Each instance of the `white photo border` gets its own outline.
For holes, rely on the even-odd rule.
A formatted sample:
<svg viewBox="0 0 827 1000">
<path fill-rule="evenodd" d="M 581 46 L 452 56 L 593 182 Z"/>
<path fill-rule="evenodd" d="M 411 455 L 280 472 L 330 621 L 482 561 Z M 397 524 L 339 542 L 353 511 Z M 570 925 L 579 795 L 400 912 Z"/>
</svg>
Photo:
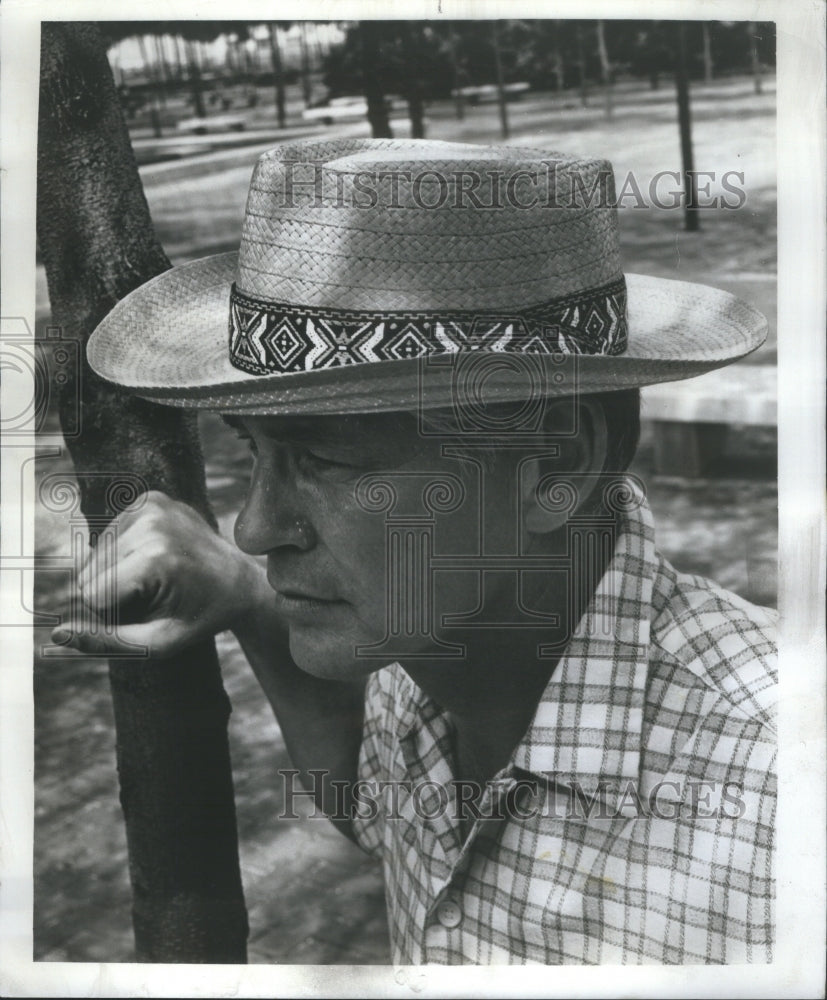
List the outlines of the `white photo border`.
<svg viewBox="0 0 827 1000">
<path fill-rule="evenodd" d="M 802 997 L 824 996 L 826 839 L 824 598 L 825 590 L 825 316 L 827 309 L 825 234 L 825 5 L 817 0 L 563 0 L 555 3 L 473 0 L 396 1 L 393 17 L 443 19 L 513 17 L 641 18 L 775 21 L 777 26 L 779 503 L 780 717 L 780 791 L 777 830 L 777 959 L 770 966 L 555 967 L 552 974 L 545 968 L 486 967 L 210 966 L 32 962 L 33 710 L 31 629 L 4 625 L 0 634 L 0 996 L 316 996 L 679 997 L 683 996 Z M 2 169 L 2 297 L 3 337 L 10 321 L 22 316 L 34 330 L 35 276 L 35 185 L 40 22 L 44 20 L 171 19 L 259 19 L 273 15 L 273 0 L 125 0 L 115 3 L 98 0 L 4 0 L 0 14 L 0 165 Z M 32 475 L 33 438 L 18 438 L 2 454 L 2 553 L 14 552 L 23 519 L 34 516 L 19 506 L 21 474 Z M 388 17 L 388 5 L 366 0 L 281 0 L 278 16 L 321 20 Z M 19 577 L 3 572 L 0 583 L 4 622 L 21 616 Z M 14 382 L 0 389 L 3 412 L 15 412 Z"/>
</svg>

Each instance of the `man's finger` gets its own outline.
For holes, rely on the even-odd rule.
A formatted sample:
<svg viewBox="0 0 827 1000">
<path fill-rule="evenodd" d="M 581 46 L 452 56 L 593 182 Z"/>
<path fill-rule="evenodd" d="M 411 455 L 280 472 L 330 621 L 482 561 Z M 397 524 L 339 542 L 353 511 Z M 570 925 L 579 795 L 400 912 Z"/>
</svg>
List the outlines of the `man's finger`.
<svg viewBox="0 0 827 1000">
<path fill-rule="evenodd" d="M 134 524 L 132 530 L 118 531 L 114 546 L 98 544 L 92 549 L 77 576 L 78 586 L 82 589 L 88 588 L 94 579 L 104 573 L 111 572 L 118 566 L 136 553 L 141 551 L 143 546 L 141 532 L 134 529 L 139 526 Z"/>
<path fill-rule="evenodd" d="M 136 552 L 112 564 L 104 560 L 98 561 L 79 577 L 78 586 L 84 603 L 96 613 L 133 604 L 146 594 L 148 566 L 143 555 Z"/>
<path fill-rule="evenodd" d="M 162 494 L 149 494 L 140 497 L 135 503 L 120 514 L 110 527 L 114 529 L 115 543 L 114 548 L 100 543 L 91 548 L 87 558 L 78 576 L 79 582 L 87 583 L 92 576 L 99 574 L 106 565 L 115 557 L 119 560 L 123 560 L 142 548 L 147 538 L 147 533 L 154 525 L 147 508 L 152 507 L 158 508 L 158 501 L 154 498 Z"/>
<path fill-rule="evenodd" d="M 123 625 L 112 628 L 91 626 L 88 622 L 69 621 L 55 628 L 52 633 L 52 641 L 57 645 L 62 645 L 88 655 L 127 655 L 135 658 L 162 657 L 171 655 L 187 643 L 187 639 L 170 619 L 146 623 Z"/>
</svg>

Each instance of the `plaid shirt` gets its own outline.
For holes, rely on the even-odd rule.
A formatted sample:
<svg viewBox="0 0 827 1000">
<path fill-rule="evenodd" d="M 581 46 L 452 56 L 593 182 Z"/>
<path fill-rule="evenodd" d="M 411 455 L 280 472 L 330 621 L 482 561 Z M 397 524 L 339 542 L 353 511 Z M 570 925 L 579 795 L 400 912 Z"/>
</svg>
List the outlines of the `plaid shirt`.
<svg viewBox="0 0 827 1000">
<path fill-rule="evenodd" d="M 611 563 L 541 697 L 534 718 L 508 763 L 488 785 L 466 840 L 456 819 L 452 727 L 449 717 L 394 663 L 369 678 L 359 776 L 372 796 L 381 782 L 408 783 L 369 802 L 367 791 L 353 827 L 361 847 L 382 858 L 393 958 L 399 964 L 442 963 L 714 963 L 769 962 L 772 958 L 774 888 L 771 853 L 776 799 L 774 706 L 774 613 L 756 607 L 698 577 L 678 573 L 655 552 L 651 515 L 644 502 L 624 516 Z"/>
</svg>

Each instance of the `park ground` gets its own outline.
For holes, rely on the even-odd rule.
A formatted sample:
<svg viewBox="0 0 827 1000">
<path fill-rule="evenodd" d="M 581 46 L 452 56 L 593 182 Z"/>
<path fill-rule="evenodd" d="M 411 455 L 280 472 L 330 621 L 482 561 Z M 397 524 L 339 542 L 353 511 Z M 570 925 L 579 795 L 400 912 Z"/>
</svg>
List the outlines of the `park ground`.
<svg viewBox="0 0 827 1000">
<path fill-rule="evenodd" d="M 45 624 L 35 629 L 35 879 L 34 958 L 46 961 L 130 961 L 133 957 L 126 847 L 114 763 L 114 732 L 105 661 L 81 657 L 49 658 L 40 654 L 50 632 Z M 371 964 L 389 962 L 381 876 L 373 862 L 297 802 L 298 819 L 283 819 L 284 791 L 278 770 L 290 766 L 277 724 L 232 636 L 220 635 L 218 642 L 226 686 L 234 708 L 230 727 L 243 881 L 251 925 L 250 962 Z M 743 364 L 775 364 L 775 128 L 773 83 L 766 79 L 763 94 L 755 95 L 750 80 L 736 80 L 693 89 L 695 164 L 699 171 L 741 171 L 747 201 L 737 210 L 705 210 L 698 233 L 685 232 L 681 212 L 624 207 L 620 221 L 625 270 L 708 283 L 731 291 L 760 308 L 770 321 L 767 345 Z M 644 482 L 656 518 L 658 547 L 679 569 L 702 573 L 758 604 L 775 604 L 776 502 L 775 427 L 731 427 L 725 452 L 704 479 L 667 477 L 655 473 L 651 423 L 644 422 L 643 440 L 633 470 Z M 513 144 L 610 156 L 618 179 L 633 173 L 643 187 L 657 171 L 680 169 L 680 149 L 672 90 L 618 92 L 611 119 L 597 99 L 586 109 L 575 99 L 536 95 L 509 107 Z M 256 145 L 245 145 L 142 166 L 142 179 L 159 238 L 174 263 L 235 248 Z M 207 414 L 202 421 L 208 488 L 222 531 L 229 532 L 243 495 L 248 458 L 218 419 Z M 447 105 L 430 108 L 428 136 L 476 142 L 500 141 L 496 107 L 470 108 L 460 123 Z M 70 551 L 66 519 L 37 507 L 36 538 L 38 556 L 66 557 Z M 35 609 L 42 614 L 59 613 L 68 606 L 68 575 L 42 572 L 36 578 Z M 65 451 L 38 460 L 38 476 L 72 469 Z M 41 272 L 37 313 L 42 328 L 48 318 L 48 297 Z M 365 124 L 337 128 L 337 134 L 367 135 Z M 262 138 L 262 149 L 279 137 L 275 130 Z M 396 133 L 404 135 L 404 121 L 395 121 Z"/>
</svg>

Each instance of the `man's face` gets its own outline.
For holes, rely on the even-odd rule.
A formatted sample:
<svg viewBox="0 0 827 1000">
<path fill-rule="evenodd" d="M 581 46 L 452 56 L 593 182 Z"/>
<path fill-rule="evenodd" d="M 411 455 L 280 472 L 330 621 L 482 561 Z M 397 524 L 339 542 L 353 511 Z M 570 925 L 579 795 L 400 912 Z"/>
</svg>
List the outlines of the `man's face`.
<svg viewBox="0 0 827 1000">
<path fill-rule="evenodd" d="M 441 457 L 439 440 L 419 435 L 415 418 L 405 413 L 314 418 L 249 417 L 234 421 L 242 438 L 248 438 L 255 458 L 249 494 L 235 525 L 236 544 L 247 553 L 265 556 L 275 607 L 289 628 L 291 653 L 299 667 L 318 676 L 343 679 L 366 675 L 396 656 L 380 659 L 357 655 L 356 647 L 379 643 L 387 636 L 389 602 L 398 604 L 408 584 L 393 575 L 389 550 L 387 509 L 367 510 L 364 476 L 390 481 L 397 495 L 394 516 L 430 520 L 422 494 L 427 486 L 449 475 L 463 481 L 464 499 L 455 510 L 430 516 L 434 531 L 434 546 L 455 554 L 475 552 L 479 543 L 479 477 L 467 462 Z M 473 572 L 436 573 L 430 622 L 438 622 L 444 612 L 471 612 L 479 601 L 479 585 Z M 510 504 L 507 498 L 489 490 L 486 503 L 503 505 L 502 522 L 506 531 Z M 423 646 L 417 635 L 398 638 L 412 653 Z M 412 533 L 400 544 L 417 544 L 423 533 L 416 527 Z M 404 553 L 397 552 L 397 565 L 405 561 Z"/>
</svg>

